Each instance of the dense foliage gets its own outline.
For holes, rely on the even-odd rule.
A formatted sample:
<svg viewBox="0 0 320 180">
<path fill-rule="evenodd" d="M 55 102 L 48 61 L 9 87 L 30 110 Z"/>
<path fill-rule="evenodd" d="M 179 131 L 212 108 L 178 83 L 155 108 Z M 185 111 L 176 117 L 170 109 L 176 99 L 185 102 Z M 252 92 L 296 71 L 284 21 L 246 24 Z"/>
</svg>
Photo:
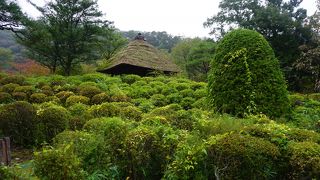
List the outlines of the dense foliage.
<svg viewBox="0 0 320 180">
<path fill-rule="evenodd" d="M 275 52 L 276 56 L 280 60 L 280 65 L 285 74 L 291 89 L 298 90 L 297 77 L 298 73 L 294 71 L 293 64 L 300 54 L 299 46 L 312 43 L 312 30 L 306 22 L 308 21 L 307 10 L 300 6 L 303 0 L 293 0 L 289 1 L 283 0 L 222 0 L 219 5 L 219 10 L 217 14 L 207 19 L 204 26 L 212 28 L 212 34 L 221 37 L 223 37 L 226 33 L 235 28 L 245 28 L 255 30 L 264 36 L 271 45 Z"/>
<path fill-rule="evenodd" d="M 0 93 L 1 98 L 0 113 L 1 133 L 11 137 L 14 145 L 38 147 L 32 163 L 28 162 L 20 166 L 0 167 L 0 177 L 7 179 L 31 179 L 37 177 L 41 179 L 168 179 L 210 179 L 219 178 L 236 179 L 251 178 L 280 179 L 319 178 L 320 139 L 319 128 L 320 99 L 318 94 L 302 95 L 298 94 L 290 95 L 291 112 L 286 119 L 278 119 L 286 124 L 270 120 L 265 115 L 251 116 L 242 119 L 226 115 L 214 114 L 207 106 L 207 84 L 176 77 L 141 77 L 136 75 L 110 76 L 99 74 L 92 74 L 64 77 L 56 75 L 30 78 L 0 74 Z M 40 144 L 45 141 L 49 144 L 40 148 Z"/>
<path fill-rule="evenodd" d="M 286 89 L 286 85 L 279 66 L 278 60 L 276 59 L 272 49 L 262 35 L 252 30 L 238 29 L 227 34 L 219 43 L 216 50 L 216 54 L 211 65 L 211 70 L 208 82 L 210 99 L 215 110 L 219 112 L 233 114 L 239 116 L 243 116 L 247 114 L 255 114 L 262 113 L 272 117 L 279 117 L 288 111 L 288 93 Z"/>
</svg>

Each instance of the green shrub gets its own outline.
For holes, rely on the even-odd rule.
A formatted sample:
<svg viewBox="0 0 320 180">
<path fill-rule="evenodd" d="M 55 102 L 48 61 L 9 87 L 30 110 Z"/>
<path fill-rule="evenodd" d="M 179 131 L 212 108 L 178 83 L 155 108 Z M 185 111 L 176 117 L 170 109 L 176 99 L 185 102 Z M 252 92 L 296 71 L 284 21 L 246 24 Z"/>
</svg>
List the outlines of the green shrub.
<svg viewBox="0 0 320 180">
<path fill-rule="evenodd" d="M 164 106 L 168 104 L 168 100 L 167 99 L 164 95 L 160 94 L 155 94 L 153 95 L 152 95 L 150 99 L 151 99 L 151 100 L 154 105 L 159 107 Z"/>
<path fill-rule="evenodd" d="M 74 96 L 74 93 L 69 91 L 62 91 L 58 93 L 55 95 L 55 96 L 59 98 L 62 103 L 65 103 L 68 97 L 72 96 L 73 94 Z"/>
<path fill-rule="evenodd" d="M 116 167 L 118 167 L 120 172 L 125 166 L 127 161 L 124 155 L 124 141 L 131 125 L 117 117 L 113 118 L 102 118 L 94 119 L 90 120 L 85 124 L 84 129 L 88 132 L 103 136 L 104 141 L 103 145 L 99 151 L 99 159 L 92 164 L 98 169 L 104 170 Z"/>
<path fill-rule="evenodd" d="M 293 95 L 289 95 L 289 97 L 290 105 L 293 106 L 299 105 L 303 105 L 306 99 L 302 94 L 291 94 Z"/>
<path fill-rule="evenodd" d="M 194 90 L 193 92 L 193 90 L 188 88 L 189 89 L 185 89 L 181 91 L 180 90 L 180 94 L 184 97 L 193 97 Z"/>
<path fill-rule="evenodd" d="M 88 87 L 83 87 L 80 89 L 79 90 L 79 94 L 83 96 L 85 96 L 89 98 L 91 98 L 96 95 L 101 93 L 102 92 L 98 87 L 92 86 L 86 86 Z"/>
<path fill-rule="evenodd" d="M 9 136 L 12 138 L 12 142 L 17 145 L 21 145 L 26 147 L 34 145 L 37 141 L 37 137 L 38 133 L 37 126 L 38 123 L 36 119 L 36 110 L 32 105 L 27 102 L 18 101 L 13 103 L 5 105 L 0 107 L 0 128 L 4 136 Z"/>
<path fill-rule="evenodd" d="M 16 84 L 23 85 L 27 84 L 25 82 L 25 78 L 22 76 L 6 76 L 8 77 L 4 77 L 0 79 L 0 85 L 3 85 L 11 83 Z"/>
<path fill-rule="evenodd" d="M 30 102 L 35 103 L 42 103 L 46 101 L 46 99 L 47 95 L 43 93 L 35 93 L 31 95 L 29 99 L 30 99 Z"/>
<path fill-rule="evenodd" d="M 174 87 L 167 86 L 163 87 L 163 89 L 161 90 L 161 94 L 165 95 L 165 96 L 175 93 L 179 92 L 174 88 Z"/>
<path fill-rule="evenodd" d="M 67 108 L 69 106 L 71 106 L 78 103 L 86 104 L 88 105 L 90 101 L 91 100 L 87 97 L 83 96 L 71 95 L 73 96 L 69 96 L 66 100 L 66 104 Z"/>
<path fill-rule="evenodd" d="M 123 75 L 121 76 L 122 82 L 126 83 L 130 85 L 137 81 L 141 80 L 141 77 L 137 75 L 129 74 L 131 75 Z"/>
<path fill-rule="evenodd" d="M 163 176 L 163 172 L 170 157 L 172 151 L 177 143 L 177 136 L 174 140 L 167 138 L 166 133 L 162 133 L 153 128 L 149 127 L 138 127 L 138 128 L 131 130 L 128 134 L 125 140 L 125 148 L 127 156 L 126 161 L 127 173 L 129 177 L 134 177 L 137 179 L 159 179 Z M 160 139 L 161 135 L 163 135 L 164 140 Z M 173 135 L 172 131 L 167 133 Z"/>
<path fill-rule="evenodd" d="M 279 66 L 279 62 L 275 57 L 273 50 L 263 36 L 255 31 L 243 29 L 238 29 L 227 34 L 220 42 L 217 47 L 214 59 L 211 63 L 211 70 L 208 79 L 208 87 L 211 104 L 217 112 L 233 114 L 239 116 L 243 116 L 247 114 L 263 113 L 271 117 L 278 117 L 287 112 L 289 107 L 288 98 L 288 93 L 286 89 L 286 84 Z"/>
<path fill-rule="evenodd" d="M 73 150 L 73 153 L 85 161 L 91 159 L 89 159 L 94 153 L 97 149 L 97 146 L 102 142 L 101 139 L 94 134 L 86 132 L 80 131 L 64 131 L 56 136 L 53 140 L 54 144 L 54 147 L 58 148 L 62 146 L 69 145 L 70 145 Z"/>
<path fill-rule="evenodd" d="M 89 114 L 96 118 L 101 117 L 112 117 L 116 116 L 120 114 L 120 110 L 116 105 L 109 103 L 103 103 L 100 105 L 94 105 L 89 108 L 88 111 Z"/>
<path fill-rule="evenodd" d="M 267 179 L 273 177 L 275 172 L 277 172 L 276 160 L 280 156 L 280 152 L 276 146 L 269 142 L 260 138 L 238 135 L 240 134 L 232 134 L 222 138 L 218 138 L 214 137 L 210 139 L 207 149 L 209 165 L 208 169 L 220 170 L 221 173 L 223 173 L 223 177 L 229 179 L 247 179 L 245 178 L 254 179 L 260 178 L 262 177 Z M 214 171 L 210 171 L 209 177 L 214 177 Z"/>
<path fill-rule="evenodd" d="M 180 103 L 182 101 L 183 97 L 180 93 L 174 93 L 169 95 L 168 94 L 167 99 L 168 99 L 170 103 Z"/>
<path fill-rule="evenodd" d="M 72 152 L 72 148 L 68 145 L 67 146 L 55 149 L 49 148 L 45 148 L 40 152 L 36 152 L 34 155 L 34 169 L 35 173 L 39 178 L 44 179 L 52 180 L 57 179 L 68 179 L 73 180 L 84 179 L 85 173 L 81 166 L 82 166 L 80 159 Z"/>
<path fill-rule="evenodd" d="M 174 179 L 178 178 L 187 179 L 213 179 L 217 178 L 234 179 L 273 179 L 278 170 L 277 167 L 277 160 L 280 155 L 280 153 L 277 147 L 271 143 L 260 138 L 253 137 L 236 134 L 225 134 L 223 135 L 213 136 L 209 138 L 207 142 L 203 143 L 197 136 L 187 136 L 187 138 L 179 143 L 175 155 L 175 160 L 170 164 L 165 176 L 165 177 Z"/>
<path fill-rule="evenodd" d="M 69 112 L 70 112 L 72 117 L 71 117 L 69 122 L 69 126 L 71 130 L 80 130 L 82 129 L 84 125 L 88 120 L 93 118 L 93 116 L 87 113 L 88 106 L 80 103 L 78 103 L 73 105 L 69 107 L 68 108 Z"/>
<path fill-rule="evenodd" d="M 290 166 L 290 171 L 291 169 L 290 175 L 292 179 L 316 179 L 320 177 L 320 145 L 316 143 L 312 142 L 292 142 L 294 143 L 290 143 L 288 147 L 288 151 L 290 158 L 289 162 Z"/>
<path fill-rule="evenodd" d="M 48 96 L 45 98 L 45 102 L 53 102 L 57 104 L 60 104 L 61 102 L 59 98 L 55 96 Z"/>
<path fill-rule="evenodd" d="M 8 93 L 4 92 L 0 92 L 0 104 L 9 103 L 13 101 L 13 100 L 12 96 Z"/>
<path fill-rule="evenodd" d="M 90 74 L 85 74 L 81 76 L 82 81 L 88 81 L 98 83 L 103 83 L 105 80 L 107 76 L 105 74 L 99 73 L 92 73 Z"/>
<path fill-rule="evenodd" d="M 208 100 L 207 97 L 202 97 L 204 98 L 201 98 L 195 101 L 191 106 L 192 108 L 196 108 L 204 110 L 208 110 L 209 108 L 208 104 Z"/>
<path fill-rule="evenodd" d="M 110 100 L 110 96 L 106 93 L 102 93 L 94 95 L 91 99 L 91 103 L 94 104 L 99 104 L 107 102 L 111 101 Z"/>
<path fill-rule="evenodd" d="M 207 97 L 207 89 L 198 89 L 193 92 L 193 97 L 197 99 L 201 99 L 202 98 Z"/>
<path fill-rule="evenodd" d="M 66 78 L 64 76 L 58 75 L 52 75 L 48 80 L 48 82 L 50 82 L 51 87 L 58 86 L 56 87 L 60 86 L 60 87 L 66 84 Z"/>
<path fill-rule="evenodd" d="M 185 109 L 188 110 L 186 109 L 191 109 L 192 108 L 192 104 L 195 103 L 195 99 L 191 97 L 187 97 L 183 98 L 179 104 Z"/>
<path fill-rule="evenodd" d="M 120 112 L 120 116 L 124 119 L 134 120 L 136 121 L 140 121 L 142 118 L 142 111 L 140 111 L 140 109 L 136 107 L 132 106 L 126 106 L 128 107 L 121 108 Z"/>
<path fill-rule="evenodd" d="M 22 92 L 13 92 L 12 95 L 15 100 L 20 101 L 26 101 L 27 99 L 28 98 L 26 93 Z"/>
<path fill-rule="evenodd" d="M 32 86 L 19 86 L 15 88 L 14 92 L 21 92 L 25 93 L 29 96 L 37 90 Z"/>
<path fill-rule="evenodd" d="M 314 100 L 320 101 L 320 93 L 312 93 L 314 94 L 309 94 L 307 97 Z"/>
<path fill-rule="evenodd" d="M 151 101 L 146 99 L 147 98 L 140 98 L 136 99 L 133 99 L 132 101 L 136 107 L 137 105 L 141 111 L 145 113 L 149 112 L 153 109 L 154 109 L 155 106 L 154 105 Z"/>
<path fill-rule="evenodd" d="M 41 124 L 41 131 L 43 132 L 44 140 L 48 142 L 51 142 L 52 138 L 54 137 L 61 132 L 68 128 L 69 124 L 69 120 L 71 117 L 70 112 L 68 111 L 64 108 L 60 106 L 55 105 L 51 103 L 47 103 L 49 104 L 44 104 L 40 106 L 37 112 L 38 118 Z"/>
<path fill-rule="evenodd" d="M 6 85 L 1 86 L 0 90 L 3 92 L 5 92 L 10 93 L 10 94 L 14 92 L 15 88 L 19 86 L 18 84 L 10 83 L 8 84 L 4 84 Z"/>
<path fill-rule="evenodd" d="M 187 83 L 176 83 L 178 84 L 174 84 L 174 87 L 179 91 L 180 91 L 190 88 L 190 85 Z"/>
</svg>

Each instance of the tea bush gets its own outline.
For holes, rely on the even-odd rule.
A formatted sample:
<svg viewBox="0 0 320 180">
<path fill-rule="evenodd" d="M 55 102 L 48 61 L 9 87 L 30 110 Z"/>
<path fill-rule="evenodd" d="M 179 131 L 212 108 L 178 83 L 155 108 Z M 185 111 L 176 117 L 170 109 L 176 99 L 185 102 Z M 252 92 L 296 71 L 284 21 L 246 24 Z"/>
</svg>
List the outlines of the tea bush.
<svg viewBox="0 0 320 180">
<path fill-rule="evenodd" d="M 16 75 L 18 76 L 7 76 L 0 79 L 0 85 L 5 85 L 10 83 L 22 85 L 26 85 L 25 78 L 22 76 Z"/>
<path fill-rule="evenodd" d="M 47 95 L 43 93 L 35 93 L 31 95 L 30 98 L 30 102 L 35 103 L 42 103 L 46 101 Z"/>
<path fill-rule="evenodd" d="M 14 101 L 12 97 L 9 93 L 4 92 L 0 92 L 0 104 L 4 104 L 9 103 Z"/>
<path fill-rule="evenodd" d="M 27 96 L 29 96 L 36 91 L 35 87 L 31 86 L 19 86 L 15 88 L 14 92 L 22 92 L 27 94 Z"/>
<path fill-rule="evenodd" d="M 3 134 L 3 135 L 11 137 L 14 144 L 19 145 L 26 147 L 34 145 L 37 143 L 38 135 L 38 127 L 37 129 L 38 122 L 36 119 L 36 110 L 34 106 L 30 103 L 21 101 L 17 101 L 10 104 L 7 104 L 3 106 L 0 106 L 0 128 Z"/>
<path fill-rule="evenodd" d="M 43 104 L 37 111 L 37 116 L 40 122 L 42 132 L 44 137 L 43 137 L 46 142 L 51 142 L 52 138 L 69 127 L 69 121 L 71 117 L 70 112 L 68 111 L 64 108 L 63 107 L 52 104 Z"/>
<path fill-rule="evenodd" d="M 28 97 L 26 93 L 22 92 L 13 92 L 12 95 L 13 96 L 15 100 L 20 101 L 27 101 Z"/>
<path fill-rule="evenodd" d="M 320 145 L 316 143 L 312 142 L 306 142 L 308 141 L 304 142 L 293 142 L 289 144 L 288 148 L 288 152 L 290 156 L 290 160 L 289 161 L 291 168 L 290 167 L 291 171 L 290 174 L 292 179 L 317 179 L 320 175 Z"/>
<path fill-rule="evenodd" d="M 89 86 L 85 87 L 79 88 L 79 94 L 83 96 L 85 96 L 89 98 L 91 98 L 96 95 L 101 93 L 102 92 L 98 87 L 92 86 Z"/>
<path fill-rule="evenodd" d="M 20 85 L 18 84 L 11 83 L 3 85 L 0 87 L 1 92 L 5 92 L 10 93 L 10 94 L 14 92 L 15 88 L 16 88 Z"/>
<path fill-rule="evenodd" d="M 101 104 L 107 102 L 111 101 L 110 100 L 110 96 L 106 93 L 101 93 L 94 95 L 91 99 L 91 103 L 94 104 Z"/>
<path fill-rule="evenodd" d="M 42 179 L 67 179 L 74 180 L 85 179 L 85 172 L 82 168 L 81 160 L 72 152 L 72 148 L 68 145 L 64 147 L 58 148 L 57 149 L 45 148 L 40 152 L 36 152 L 34 156 L 34 170 L 36 175 Z"/>
<path fill-rule="evenodd" d="M 101 139 L 94 134 L 86 132 L 80 131 L 64 131 L 56 136 L 53 140 L 54 147 L 58 148 L 61 147 L 66 146 L 68 145 L 74 154 L 78 157 L 83 160 L 83 164 L 90 160 L 91 157 L 96 155 L 94 155 L 97 148 L 102 141 Z"/>
<path fill-rule="evenodd" d="M 58 98 L 59 98 L 62 103 L 65 103 L 67 99 L 68 98 L 73 95 L 74 95 L 74 93 L 70 91 L 62 91 L 54 95 Z"/>
<path fill-rule="evenodd" d="M 90 102 L 90 99 L 88 97 L 82 96 L 72 95 L 70 96 L 66 99 L 66 103 L 65 103 L 67 107 L 70 106 L 71 106 L 78 103 L 87 104 L 87 106 Z"/>
</svg>

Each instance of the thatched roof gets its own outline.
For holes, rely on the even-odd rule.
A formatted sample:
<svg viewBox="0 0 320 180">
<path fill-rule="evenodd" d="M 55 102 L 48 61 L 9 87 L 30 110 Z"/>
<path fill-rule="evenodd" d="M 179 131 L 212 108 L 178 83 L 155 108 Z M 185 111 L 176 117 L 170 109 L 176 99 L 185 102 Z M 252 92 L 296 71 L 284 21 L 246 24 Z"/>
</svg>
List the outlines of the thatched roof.
<svg viewBox="0 0 320 180">
<path fill-rule="evenodd" d="M 99 72 L 114 74 L 120 74 L 125 73 L 123 74 L 133 73 L 136 71 L 140 72 L 139 74 L 143 74 L 145 73 L 139 71 L 161 71 L 165 73 L 175 73 L 180 72 L 179 67 L 170 60 L 165 54 L 148 43 L 142 39 L 136 39 L 131 41 L 128 45 L 117 53 L 108 61 L 106 66 L 98 69 Z"/>
</svg>

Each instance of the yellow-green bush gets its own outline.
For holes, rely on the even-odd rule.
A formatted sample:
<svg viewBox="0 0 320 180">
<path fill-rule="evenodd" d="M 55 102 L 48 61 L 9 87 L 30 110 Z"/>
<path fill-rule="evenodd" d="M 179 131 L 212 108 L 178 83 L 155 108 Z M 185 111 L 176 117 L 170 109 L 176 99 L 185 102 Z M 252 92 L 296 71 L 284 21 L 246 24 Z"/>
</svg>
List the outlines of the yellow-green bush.
<svg viewBox="0 0 320 180">
<path fill-rule="evenodd" d="M 90 102 L 90 99 L 88 97 L 82 96 L 72 95 L 70 96 L 66 99 L 66 103 L 65 103 L 67 107 L 70 106 L 71 106 L 78 103 L 87 104 L 87 106 Z"/>
<path fill-rule="evenodd" d="M 45 148 L 41 151 L 34 154 L 34 169 L 35 173 L 39 178 L 51 180 L 55 179 L 59 179 L 78 180 L 85 179 L 85 172 L 82 168 L 82 164 L 80 159 L 72 152 L 70 145 L 66 145 L 66 146 L 54 149 L 49 147 Z"/>
<path fill-rule="evenodd" d="M 29 96 L 36 91 L 35 87 L 31 86 L 19 86 L 15 88 L 14 92 L 21 92 L 25 93 Z"/>
<path fill-rule="evenodd" d="M 8 84 L 2 85 L 0 88 L 1 92 L 13 93 L 15 89 L 15 88 L 19 86 L 19 84 L 10 83 Z"/>
<path fill-rule="evenodd" d="M 73 94 L 74 96 L 74 93 L 70 91 L 62 91 L 58 93 L 55 95 L 55 96 L 59 98 L 62 103 L 65 103 L 68 97 L 72 96 Z"/>
<path fill-rule="evenodd" d="M 70 118 L 69 123 L 69 128 L 72 130 L 81 130 L 85 123 L 89 120 L 93 118 L 93 116 L 88 113 L 87 112 L 87 108 L 88 110 L 89 106 L 79 103 L 73 105 L 69 107 L 68 108 L 69 112 L 70 112 L 72 117 Z"/>
<path fill-rule="evenodd" d="M 150 99 L 155 106 L 159 107 L 168 105 L 168 101 L 166 97 L 164 95 L 160 94 L 156 94 L 152 95 Z"/>
<path fill-rule="evenodd" d="M 106 93 L 101 93 L 94 95 L 91 99 L 91 103 L 94 104 L 99 104 L 107 102 L 111 101 L 110 100 L 110 96 Z"/>
<path fill-rule="evenodd" d="M 289 162 L 290 166 L 290 175 L 289 177 L 293 179 L 316 179 L 320 177 L 320 145 L 316 143 L 312 142 L 309 142 L 305 141 L 307 142 L 293 142 L 289 144 L 288 149 L 288 153 L 290 158 Z"/>
<path fill-rule="evenodd" d="M 22 85 L 25 85 L 26 84 L 25 79 L 25 77 L 17 75 L 12 75 L 14 76 L 7 76 L 0 79 L 0 85 L 3 85 L 11 83 Z"/>
<path fill-rule="evenodd" d="M 70 112 L 64 108 L 60 106 L 51 103 L 41 105 L 37 111 L 37 116 L 39 120 L 39 123 L 41 127 L 41 131 L 43 135 L 43 139 L 47 142 L 50 142 L 55 136 L 69 127 L 69 121 L 71 117 Z"/>
<path fill-rule="evenodd" d="M 85 87 L 79 88 L 79 94 L 86 97 L 91 98 L 96 95 L 101 93 L 102 92 L 98 87 L 92 86 L 89 86 Z"/>
<path fill-rule="evenodd" d="M 141 80 L 141 77 L 140 76 L 131 74 L 132 75 L 123 75 L 121 76 L 122 82 L 126 83 L 131 85 L 132 84 L 137 81 Z"/>
<path fill-rule="evenodd" d="M 37 141 L 38 136 L 38 132 L 37 128 L 38 122 L 36 119 L 36 111 L 35 107 L 31 104 L 27 102 L 22 101 L 18 101 L 13 103 L 4 105 L 5 106 L 0 106 L 0 128 L 3 134 L 3 135 L 11 137 L 14 144 L 23 146 L 28 147 L 34 145 Z"/>
<path fill-rule="evenodd" d="M 26 93 L 22 92 L 13 92 L 12 95 L 13 96 L 15 100 L 20 101 L 27 101 L 28 97 Z"/>
<path fill-rule="evenodd" d="M 12 96 L 8 93 L 4 92 L 0 92 L 0 104 L 9 103 L 13 101 L 13 100 Z"/>
<path fill-rule="evenodd" d="M 31 95 L 29 99 L 30 99 L 30 102 L 35 103 L 41 103 L 46 102 L 46 99 L 47 95 L 43 93 L 35 93 Z"/>
</svg>

